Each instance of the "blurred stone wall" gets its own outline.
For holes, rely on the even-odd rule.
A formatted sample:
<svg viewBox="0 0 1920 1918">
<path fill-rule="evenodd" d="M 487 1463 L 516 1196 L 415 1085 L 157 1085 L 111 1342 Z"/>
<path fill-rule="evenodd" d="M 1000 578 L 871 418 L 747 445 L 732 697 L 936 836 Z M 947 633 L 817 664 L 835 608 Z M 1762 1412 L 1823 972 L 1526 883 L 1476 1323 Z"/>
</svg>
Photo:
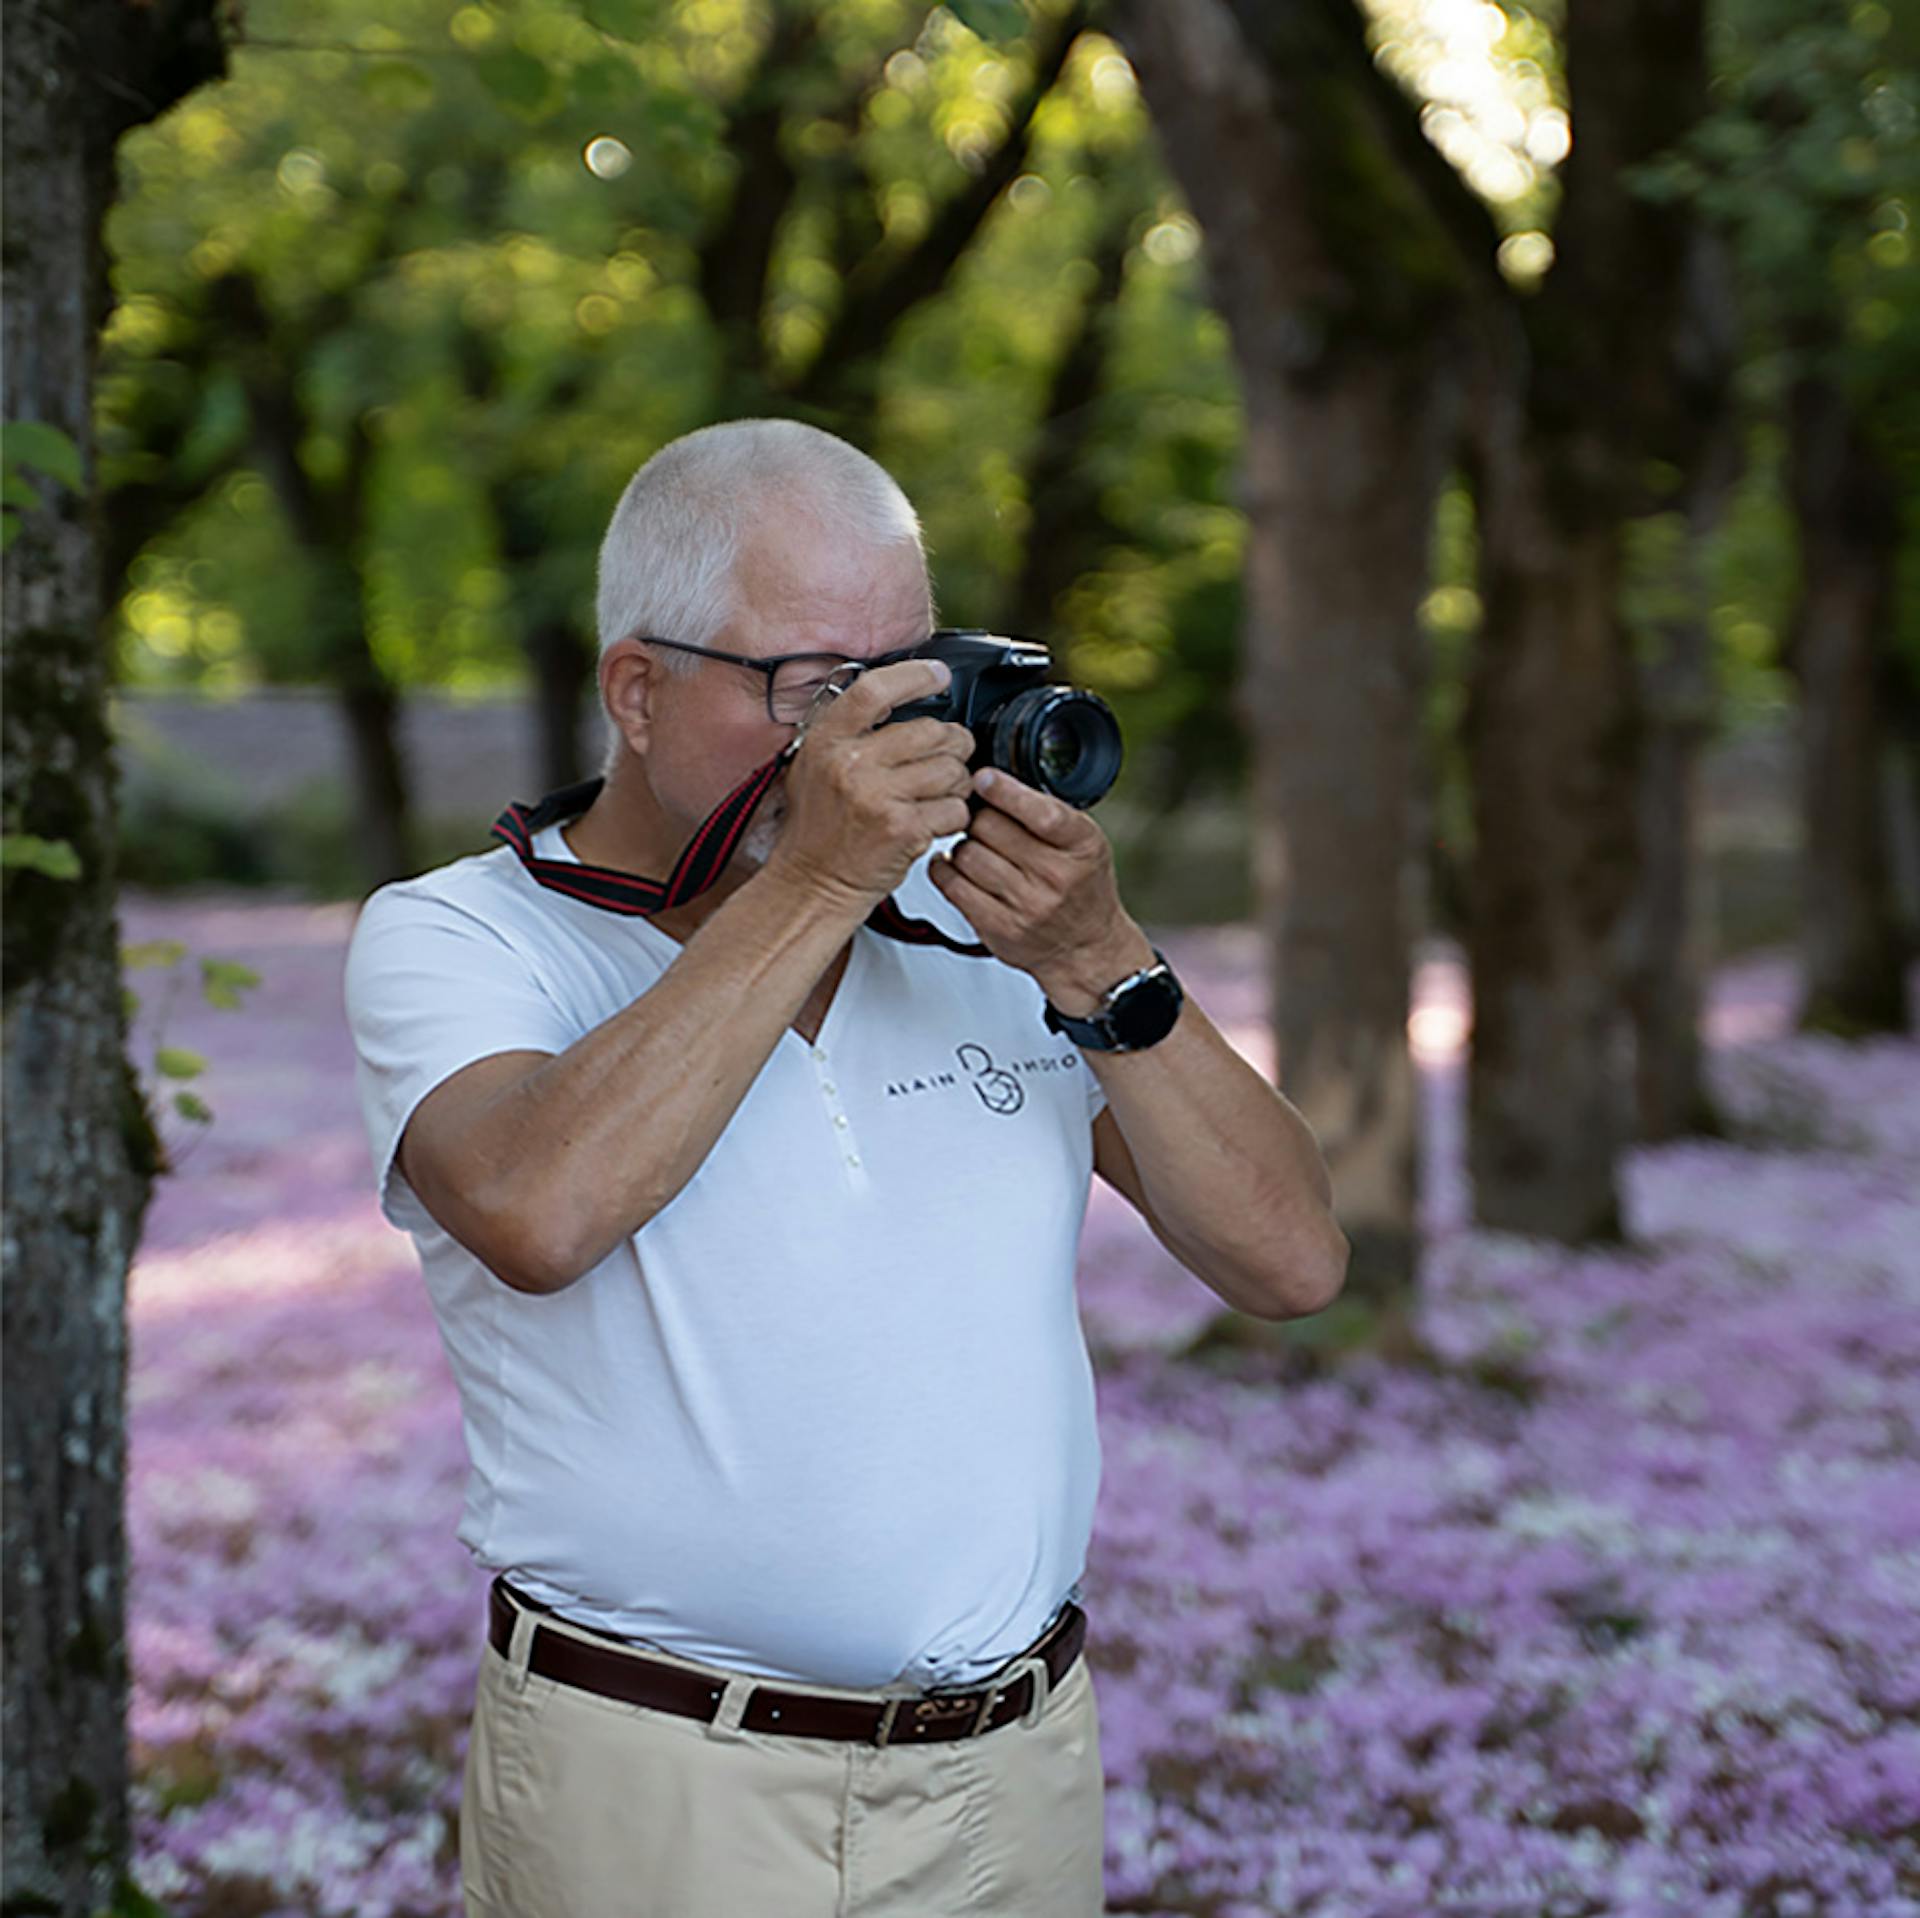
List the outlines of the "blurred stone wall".
<svg viewBox="0 0 1920 1918">
<path fill-rule="evenodd" d="M 202 790 L 254 815 L 268 812 L 321 790 L 341 788 L 351 775 L 348 740 L 336 699 L 321 690 L 283 687 L 220 700 L 168 694 L 122 693 L 113 700 L 113 720 L 121 748 L 123 775 L 136 787 L 147 782 Z M 405 705 L 402 743 L 421 815 L 445 827 L 472 820 L 481 834 L 509 800 L 540 797 L 534 732 L 527 708 L 518 701 L 415 695 Z M 596 715 L 582 729 L 583 764 L 597 771 L 604 724 Z"/>
</svg>

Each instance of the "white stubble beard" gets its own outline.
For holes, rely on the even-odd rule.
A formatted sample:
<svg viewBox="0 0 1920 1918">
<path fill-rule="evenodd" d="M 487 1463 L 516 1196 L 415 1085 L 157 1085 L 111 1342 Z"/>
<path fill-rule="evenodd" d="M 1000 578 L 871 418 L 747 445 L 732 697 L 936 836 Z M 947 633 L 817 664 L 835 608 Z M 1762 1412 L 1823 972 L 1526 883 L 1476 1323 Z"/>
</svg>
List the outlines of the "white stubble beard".
<svg viewBox="0 0 1920 1918">
<path fill-rule="evenodd" d="M 731 863 L 744 871 L 756 872 L 765 865 L 778 840 L 786 819 L 787 805 L 784 790 L 776 790 L 764 799 L 753 822 L 736 847 Z"/>
</svg>

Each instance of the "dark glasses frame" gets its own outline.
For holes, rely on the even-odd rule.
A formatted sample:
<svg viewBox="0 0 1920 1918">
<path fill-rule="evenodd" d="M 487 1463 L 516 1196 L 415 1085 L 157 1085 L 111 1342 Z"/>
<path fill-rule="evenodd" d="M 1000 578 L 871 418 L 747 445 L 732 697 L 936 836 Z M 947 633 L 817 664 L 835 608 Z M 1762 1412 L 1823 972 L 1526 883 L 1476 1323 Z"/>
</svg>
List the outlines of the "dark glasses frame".
<svg viewBox="0 0 1920 1918">
<path fill-rule="evenodd" d="M 781 666 L 796 662 L 820 663 L 830 672 L 849 665 L 863 671 L 913 657 L 925 643 L 925 639 L 915 641 L 912 645 L 864 660 L 829 652 L 808 651 L 756 658 L 637 633 L 626 636 L 638 643 L 657 646 L 744 667 L 762 675 L 765 681 L 765 700 L 769 721 L 778 725 L 798 724 L 797 720 L 782 719 L 774 712 L 773 699 L 776 674 Z"/>
</svg>

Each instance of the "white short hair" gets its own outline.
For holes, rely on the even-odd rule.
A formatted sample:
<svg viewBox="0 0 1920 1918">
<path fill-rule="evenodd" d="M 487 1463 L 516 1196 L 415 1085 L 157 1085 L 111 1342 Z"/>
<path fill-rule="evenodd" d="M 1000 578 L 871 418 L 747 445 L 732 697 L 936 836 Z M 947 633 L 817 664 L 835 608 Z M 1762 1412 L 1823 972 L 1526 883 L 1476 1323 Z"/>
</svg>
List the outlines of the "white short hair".
<svg viewBox="0 0 1920 1918">
<path fill-rule="evenodd" d="M 601 653 L 625 636 L 646 635 L 709 646 L 734 615 L 734 573 L 744 527 L 768 508 L 801 513 L 827 538 L 879 548 L 909 541 L 925 558 L 919 519 L 900 487 L 877 461 L 830 433 L 790 419 L 743 419 L 702 428 L 664 445 L 636 471 L 616 507 L 599 551 L 597 622 Z M 663 653 L 668 670 L 692 670 L 697 662 L 685 654 Z"/>
</svg>

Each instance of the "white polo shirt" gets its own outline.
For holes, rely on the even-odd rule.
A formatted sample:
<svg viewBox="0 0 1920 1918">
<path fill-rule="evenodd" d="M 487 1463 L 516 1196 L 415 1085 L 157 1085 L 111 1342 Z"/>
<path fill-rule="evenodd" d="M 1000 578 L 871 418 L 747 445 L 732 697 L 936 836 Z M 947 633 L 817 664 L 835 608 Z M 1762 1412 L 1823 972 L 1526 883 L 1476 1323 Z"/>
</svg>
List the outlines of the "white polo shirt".
<svg viewBox="0 0 1920 1918">
<path fill-rule="evenodd" d="M 1045 1030 L 1039 985 L 1002 963 L 901 943 L 862 927 L 815 1045 L 788 1028 L 702 1166 L 671 1203 L 591 1271 L 556 1295 L 525 1295 L 499 1280 L 431 1218 L 393 1162 L 400 1135 L 420 1099 L 462 1066 L 507 1049 L 562 1052 L 654 984 L 682 947 L 651 924 L 540 886 L 506 846 L 377 890 L 362 908 L 347 957 L 346 998 L 382 1210 L 413 1237 L 460 1396 L 471 1470 L 459 1536 L 478 1560 L 574 1620 L 751 1675 L 845 1686 L 963 1683 L 1000 1665 L 1034 1638 L 1082 1577 L 1100 1476 L 1093 1380 L 1073 1286 L 1101 1088 L 1068 1040 Z M 972 930 L 929 882 L 921 860 L 895 896 L 908 912 L 970 939 Z M 536 856 L 574 859 L 557 827 L 535 837 Z"/>
</svg>

